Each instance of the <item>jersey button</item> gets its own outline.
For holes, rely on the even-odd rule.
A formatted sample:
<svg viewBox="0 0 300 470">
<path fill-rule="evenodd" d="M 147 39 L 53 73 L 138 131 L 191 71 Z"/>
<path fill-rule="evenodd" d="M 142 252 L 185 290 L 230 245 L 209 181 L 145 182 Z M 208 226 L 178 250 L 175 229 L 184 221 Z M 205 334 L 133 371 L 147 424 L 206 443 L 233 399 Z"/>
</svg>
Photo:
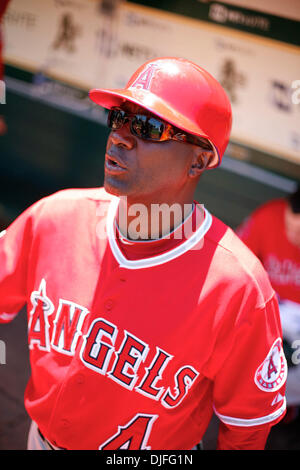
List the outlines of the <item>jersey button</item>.
<svg viewBox="0 0 300 470">
<path fill-rule="evenodd" d="M 108 299 L 107 301 L 106 299 L 105 306 L 106 311 L 108 311 L 112 310 L 112 309 L 114 305 L 114 303 L 112 299 Z"/>
</svg>

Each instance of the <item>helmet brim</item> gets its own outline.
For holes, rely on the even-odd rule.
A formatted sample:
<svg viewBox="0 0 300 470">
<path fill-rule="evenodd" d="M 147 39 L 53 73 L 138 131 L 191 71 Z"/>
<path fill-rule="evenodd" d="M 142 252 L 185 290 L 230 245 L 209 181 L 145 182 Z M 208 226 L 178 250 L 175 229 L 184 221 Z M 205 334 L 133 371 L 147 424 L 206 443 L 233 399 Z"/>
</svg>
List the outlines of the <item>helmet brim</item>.
<svg viewBox="0 0 300 470">
<path fill-rule="evenodd" d="M 132 87 L 134 88 L 122 89 L 92 89 L 89 93 L 90 99 L 97 104 L 107 109 L 121 106 L 124 102 L 129 101 L 135 104 L 143 107 L 164 120 L 186 132 L 206 139 L 210 142 L 214 151 L 215 158 L 213 159 L 208 168 L 214 168 L 219 165 L 220 159 L 216 148 L 207 135 L 196 123 L 190 120 L 169 106 L 167 102 L 163 100 L 148 90 Z"/>
</svg>

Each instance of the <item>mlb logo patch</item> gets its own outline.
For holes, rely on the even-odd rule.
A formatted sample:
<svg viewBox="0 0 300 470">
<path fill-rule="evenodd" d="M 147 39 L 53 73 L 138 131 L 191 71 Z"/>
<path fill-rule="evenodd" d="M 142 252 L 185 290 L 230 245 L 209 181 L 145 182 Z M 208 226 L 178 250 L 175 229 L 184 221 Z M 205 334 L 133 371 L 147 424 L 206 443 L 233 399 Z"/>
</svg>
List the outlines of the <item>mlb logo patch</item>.
<svg viewBox="0 0 300 470">
<path fill-rule="evenodd" d="M 256 371 L 254 379 L 255 383 L 259 389 L 268 392 L 273 392 L 281 388 L 285 381 L 287 376 L 287 365 L 282 346 L 282 342 L 280 338 L 277 338 L 266 357 Z"/>
</svg>

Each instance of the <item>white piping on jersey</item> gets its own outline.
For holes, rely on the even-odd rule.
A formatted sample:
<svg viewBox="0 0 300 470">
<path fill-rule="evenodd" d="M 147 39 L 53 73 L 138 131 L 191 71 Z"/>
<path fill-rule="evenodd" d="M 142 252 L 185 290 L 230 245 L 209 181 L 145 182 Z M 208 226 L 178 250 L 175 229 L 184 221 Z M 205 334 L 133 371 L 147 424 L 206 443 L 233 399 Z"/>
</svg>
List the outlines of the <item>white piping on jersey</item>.
<svg viewBox="0 0 300 470">
<path fill-rule="evenodd" d="M 211 227 L 212 221 L 212 215 L 204 208 L 205 217 L 204 221 L 191 237 L 178 246 L 165 253 L 149 258 L 134 260 L 128 260 L 121 251 L 116 241 L 114 229 L 114 221 L 119 202 L 119 198 L 114 197 L 110 204 L 107 216 L 107 233 L 110 246 L 113 254 L 121 267 L 129 269 L 139 269 L 152 267 L 166 263 L 180 256 L 193 248 L 201 240 Z"/>
<path fill-rule="evenodd" d="M 214 407 L 214 412 L 223 423 L 231 425 L 245 427 L 249 427 L 264 424 L 271 422 L 275 420 L 283 414 L 286 408 L 286 398 L 284 398 L 282 406 L 277 410 L 273 412 L 268 415 L 262 417 L 250 419 L 244 419 L 227 416 L 221 414 L 217 412 Z"/>
<path fill-rule="evenodd" d="M 4 230 L 0 232 L 0 238 L 4 236 L 6 234 L 6 230 Z"/>
</svg>

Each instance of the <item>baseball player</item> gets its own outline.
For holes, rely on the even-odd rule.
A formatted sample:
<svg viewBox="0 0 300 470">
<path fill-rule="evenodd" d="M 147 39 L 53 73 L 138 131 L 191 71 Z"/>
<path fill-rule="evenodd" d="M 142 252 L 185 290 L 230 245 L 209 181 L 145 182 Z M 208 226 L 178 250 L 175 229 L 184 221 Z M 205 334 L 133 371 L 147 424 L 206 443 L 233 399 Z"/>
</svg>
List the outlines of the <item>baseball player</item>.
<svg viewBox="0 0 300 470">
<path fill-rule="evenodd" d="M 286 355 L 289 360 L 289 371 L 286 386 L 286 394 L 288 409 L 284 422 L 287 423 L 296 418 L 299 413 L 300 401 L 300 376 L 299 353 L 298 353 L 300 334 L 300 186 L 297 191 L 287 197 L 274 199 L 263 204 L 254 211 L 238 228 L 236 232 L 261 261 L 268 273 L 271 283 L 278 296 L 280 313 L 283 332 L 284 344 Z"/>
<path fill-rule="evenodd" d="M 167 57 L 147 61 L 133 75 L 124 89 L 95 89 L 90 92 L 91 100 L 108 110 L 108 125 L 111 129 L 106 148 L 104 188 L 62 190 L 37 202 L 17 218 L 0 237 L 0 320 L 9 322 L 26 303 L 28 314 L 28 339 L 32 372 L 25 394 L 25 406 L 32 420 L 28 443 L 28 449 L 92 449 L 107 450 L 126 449 L 177 450 L 191 449 L 201 440 L 214 412 L 220 420 L 217 449 L 263 449 L 271 426 L 278 422 L 285 414 L 285 385 L 287 369 L 282 347 L 281 330 L 277 299 L 262 264 L 231 230 L 194 199 L 195 188 L 203 171 L 217 167 L 221 162 L 231 131 L 231 107 L 226 94 L 220 84 L 204 69 L 186 59 Z M 170 208 L 168 224 L 163 215 L 164 208 Z M 162 210 L 158 218 L 156 207 Z"/>
</svg>

